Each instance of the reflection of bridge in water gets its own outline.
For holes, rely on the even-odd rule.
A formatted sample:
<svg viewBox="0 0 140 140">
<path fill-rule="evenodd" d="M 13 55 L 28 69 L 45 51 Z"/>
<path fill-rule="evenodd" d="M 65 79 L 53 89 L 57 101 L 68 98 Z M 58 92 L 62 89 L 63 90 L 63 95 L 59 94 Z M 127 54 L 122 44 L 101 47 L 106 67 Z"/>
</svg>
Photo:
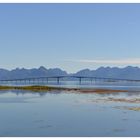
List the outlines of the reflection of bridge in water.
<svg viewBox="0 0 140 140">
<path fill-rule="evenodd" d="M 90 81 L 90 82 L 94 81 L 113 82 L 124 82 L 122 81 L 131 82 L 140 82 L 140 80 L 127 79 L 111 78 L 101 77 L 97 77 L 81 76 L 51 76 L 49 77 L 37 77 L 27 78 L 11 79 L 6 79 L 0 80 L 0 84 L 13 84 L 11 83 L 18 84 L 31 84 L 46 83 L 48 84 L 50 81 L 56 81 L 56 84 L 59 84 L 62 79 L 65 81 L 73 81 L 78 80 L 80 85 L 82 82 L 83 81 Z"/>
</svg>

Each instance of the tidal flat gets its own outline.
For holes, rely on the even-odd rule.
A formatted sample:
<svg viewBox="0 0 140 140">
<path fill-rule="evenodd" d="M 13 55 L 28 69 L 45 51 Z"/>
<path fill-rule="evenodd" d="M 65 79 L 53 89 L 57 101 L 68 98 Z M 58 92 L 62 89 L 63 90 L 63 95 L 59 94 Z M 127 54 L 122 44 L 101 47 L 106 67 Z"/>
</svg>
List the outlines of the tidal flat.
<svg viewBox="0 0 140 140">
<path fill-rule="evenodd" d="M 12 137 L 25 136 L 32 137 L 30 136 L 51 137 L 65 137 L 63 136 L 71 137 L 75 136 L 84 137 L 101 137 L 105 136 L 109 137 L 132 136 L 140 136 L 139 130 L 140 128 L 140 93 L 137 89 L 137 91 L 126 89 L 117 89 L 113 86 L 112 89 L 104 88 L 65 88 L 54 87 L 44 86 L 27 86 L 23 87 L 13 86 L 7 86 L 5 88 L 1 86 L 0 95 L 0 137 Z"/>
</svg>

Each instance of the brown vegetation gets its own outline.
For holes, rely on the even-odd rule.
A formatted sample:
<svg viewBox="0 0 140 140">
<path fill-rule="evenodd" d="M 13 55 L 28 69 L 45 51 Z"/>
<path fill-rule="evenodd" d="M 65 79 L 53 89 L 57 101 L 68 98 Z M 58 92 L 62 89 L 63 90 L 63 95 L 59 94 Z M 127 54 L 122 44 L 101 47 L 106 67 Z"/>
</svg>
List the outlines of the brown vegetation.
<svg viewBox="0 0 140 140">
<path fill-rule="evenodd" d="M 121 92 L 129 92 L 126 90 L 120 90 L 104 89 L 91 89 L 75 88 L 65 88 L 57 87 L 41 86 L 36 85 L 34 86 L 0 86 L 0 90 L 22 90 L 37 91 L 35 92 L 40 91 L 51 91 L 49 90 L 53 91 L 51 90 L 67 91 L 75 91 L 81 93 L 106 93 Z"/>
</svg>

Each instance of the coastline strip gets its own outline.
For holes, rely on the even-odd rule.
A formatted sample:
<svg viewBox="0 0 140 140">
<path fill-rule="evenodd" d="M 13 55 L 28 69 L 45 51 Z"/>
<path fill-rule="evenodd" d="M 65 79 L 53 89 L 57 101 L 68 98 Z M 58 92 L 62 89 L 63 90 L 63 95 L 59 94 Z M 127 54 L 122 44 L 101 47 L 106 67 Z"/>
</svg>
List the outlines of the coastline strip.
<svg viewBox="0 0 140 140">
<path fill-rule="evenodd" d="M 81 93 L 107 93 L 122 92 L 130 92 L 129 90 L 125 90 L 109 89 L 103 89 L 95 88 L 91 89 L 83 88 L 71 88 L 57 87 L 43 86 L 35 85 L 33 86 L 0 86 L 0 90 L 21 90 L 32 91 L 36 92 L 41 91 L 51 91 L 55 90 L 62 91 L 75 91 Z"/>
</svg>

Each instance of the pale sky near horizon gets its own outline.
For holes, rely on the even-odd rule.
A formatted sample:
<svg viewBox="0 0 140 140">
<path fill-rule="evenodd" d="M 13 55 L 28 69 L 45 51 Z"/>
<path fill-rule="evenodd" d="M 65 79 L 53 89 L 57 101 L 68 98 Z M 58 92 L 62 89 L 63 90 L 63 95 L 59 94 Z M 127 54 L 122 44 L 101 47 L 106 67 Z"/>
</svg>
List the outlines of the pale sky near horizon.
<svg viewBox="0 0 140 140">
<path fill-rule="evenodd" d="M 90 69 L 95 69 L 101 66 L 113 66 L 124 67 L 129 65 L 136 66 L 140 66 L 140 4 L 0 4 L 0 68 L 4 68 L 11 69 L 18 67 L 32 68 L 35 67 L 44 66 L 47 68 L 54 68 L 58 67 L 65 70 L 69 72 L 75 72 L 81 69 L 89 68 Z"/>
</svg>

